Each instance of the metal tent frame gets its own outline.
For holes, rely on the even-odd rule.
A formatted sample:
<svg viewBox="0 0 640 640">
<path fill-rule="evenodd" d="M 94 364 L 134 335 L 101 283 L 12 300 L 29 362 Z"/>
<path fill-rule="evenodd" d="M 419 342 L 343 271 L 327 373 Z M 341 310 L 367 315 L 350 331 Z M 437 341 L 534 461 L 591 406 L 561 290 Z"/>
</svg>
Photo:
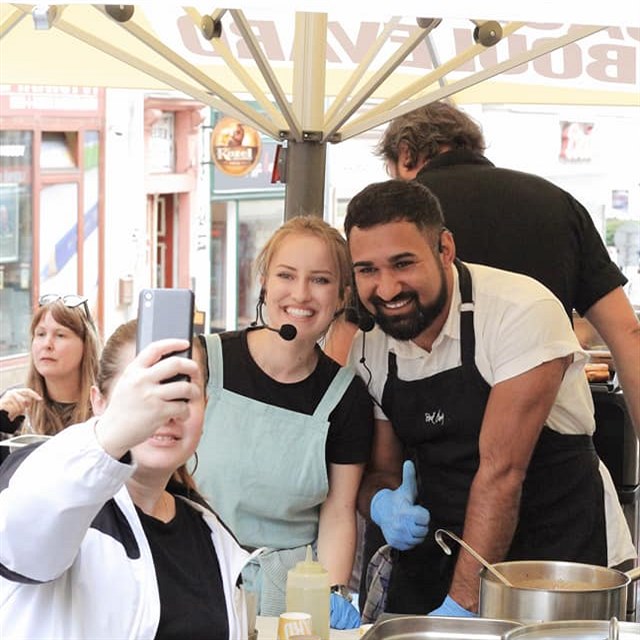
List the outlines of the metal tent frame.
<svg viewBox="0 0 640 640">
<path fill-rule="evenodd" d="M 601 12 L 597 26 L 567 25 L 563 35 L 541 39 L 526 48 L 468 74 L 459 72 L 500 42 L 528 27 L 525 20 L 467 20 L 474 41 L 441 64 L 433 34 L 444 27 L 451 3 L 435 2 L 429 8 L 446 18 L 415 17 L 402 22 L 403 39 L 396 35 L 403 17 L 388 17 L 355 68 L 342 72 L 342 87 L 331 95 L 327 90 L 327 76 L 332 72 L 328 54 L 329 13 L 317 11 L 317 1 L 295 2 L 294 30 L 290 69 L 281 69 L 266 55 L 265 46 L 246 9 L 239 7 L 209 11 L 174 4 L 98 5 L 79 2 L 46 5 L 0 4 L 0 82 L 30 82 L 24 78 L 42 78 L 41 82 L 54 85 L 64 62 L 49 66 L 46 61 L 67 41 L 76 43 L 70 49 L 79 67 L 90 49 L 105 54 L 98 64 L 118 63 L 108 74 L 95 70 L 92 85 L 118 86 L 119 79 L 128 86 L 172 88 L 244 122 L 284 144 L 286 151 L 283 174 L 286 180 L 285 219 L 303 213 L 323 215 L 326 145 L 349 139 L 427 103 L 452 96 L 607 29 L 606 12 Z M 153 27 L 160 22 L 171 24 L 188 24 L 206 55 L 224 67 L 225 73 L 214 72 L 168 42 L 165 31 Z M 413 75 L 400 86 L 395 83 L 401 67 L 425 41 L 431 57 L 431 71 Z M 225 38 L 226 31 L 238 34 L 252 62 L 239 59 Z M 553 17 L 552 9 L 539 12 L 530 8 L 531 19 Z M 417 3 L 399 0 L 397 10 L 416 10 Z M 65 70 L 75 85 L 82 74 L 76 69 Z M 496 2 L 496 11 L 509 15 L 504 3 Z M 491 15 L 491 6 L 482 12 Z M 88 57 L 87 66 L 95 59 Z"/>
</svg>

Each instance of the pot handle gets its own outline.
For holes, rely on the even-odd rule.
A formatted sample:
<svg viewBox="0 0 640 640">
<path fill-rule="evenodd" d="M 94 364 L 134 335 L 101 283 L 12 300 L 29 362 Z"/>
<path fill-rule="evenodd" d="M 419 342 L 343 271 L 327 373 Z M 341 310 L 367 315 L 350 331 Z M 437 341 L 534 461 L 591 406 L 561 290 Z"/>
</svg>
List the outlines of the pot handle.
<svg viewBox="0 0 640 640">
<path fill-rule="evenodd" d="M 632 582 L 636 581 L 636 580 L 640 579 L 640 566 L 638 566 L 624 573 L 631 581 Z"/>
<path fill-rule="evenodd" d="M 610 619 L 609 625 L 609 631 L 607 640 L 619 640 L 619 626 L 617 618 L 615 616 Z"/>
</svg>

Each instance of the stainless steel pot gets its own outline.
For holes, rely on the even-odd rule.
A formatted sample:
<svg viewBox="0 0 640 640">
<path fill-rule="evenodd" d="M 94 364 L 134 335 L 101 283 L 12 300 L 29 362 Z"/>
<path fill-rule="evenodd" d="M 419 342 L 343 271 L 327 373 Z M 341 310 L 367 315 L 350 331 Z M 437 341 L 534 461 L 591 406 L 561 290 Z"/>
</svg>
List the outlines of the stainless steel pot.
<svg viewBox="0 0 640 640">
<path fill-rule="evenodd" d="M 593 565 L 555 561 L 511 561 L 492 565 L 514 586 L 508 586 L 498 580 L 484 567 L 480 573 L 479 615 L 483 617 L 518 621 L 522 623 L 531 623 L 562 620 L 608 620 L 613 617 L 624 620 L 626 613 L 627 587 L 631 581 L 640 578 L 640 567 L 625 573 L 614 569 Z"/>
</svg>

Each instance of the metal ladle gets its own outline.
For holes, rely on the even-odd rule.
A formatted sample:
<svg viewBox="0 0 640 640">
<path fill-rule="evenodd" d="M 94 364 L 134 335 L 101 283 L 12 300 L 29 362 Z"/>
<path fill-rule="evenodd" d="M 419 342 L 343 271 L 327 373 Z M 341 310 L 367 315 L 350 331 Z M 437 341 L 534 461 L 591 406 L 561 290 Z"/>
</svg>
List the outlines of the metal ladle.
<svg viewBox="0 0 640 640">
<path fill-rule="evenodd" d="M 497 570 L 464 541 L 456 535 L 445 529 L 438 529 L 435 533 L 435 540 L 447 555 L 451 555 L 452 553 L 451 549 L 448 545 L 442 538 L 443 534 L 445 534 L 457 542 L 481 564 L 506 586 L 513 587 L 513 586 L 505 576 Z"/>
</svg>

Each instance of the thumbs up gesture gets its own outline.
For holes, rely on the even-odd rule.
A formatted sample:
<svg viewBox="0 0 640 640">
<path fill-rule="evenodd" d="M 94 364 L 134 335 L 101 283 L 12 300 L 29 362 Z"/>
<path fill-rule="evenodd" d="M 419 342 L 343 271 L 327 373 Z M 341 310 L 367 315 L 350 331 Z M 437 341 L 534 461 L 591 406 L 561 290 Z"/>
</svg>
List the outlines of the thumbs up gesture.
<svg viewBox="0 0 640 640">
<path fill-rule="evenodd" d="M 408 550 L 422 542 L 428 533 L 430 517 L 429 511 L 421 506 L 414 504 L 417 494 L 416 471 L 412 461 L 406 460 L 403 466 L 402 485 L 395 490 L 383 489 L 375 494 L 371 501 L 370 511 L 372 520 L 380 527 L 388 544 L 400 550 Z"/>
</svg>

